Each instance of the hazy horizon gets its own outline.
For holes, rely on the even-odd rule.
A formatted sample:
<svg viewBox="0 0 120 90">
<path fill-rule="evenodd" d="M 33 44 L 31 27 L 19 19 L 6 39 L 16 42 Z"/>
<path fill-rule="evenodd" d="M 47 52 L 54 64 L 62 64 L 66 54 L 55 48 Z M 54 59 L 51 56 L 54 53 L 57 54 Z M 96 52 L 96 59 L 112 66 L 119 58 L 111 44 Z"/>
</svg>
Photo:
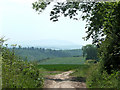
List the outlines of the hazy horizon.
<svg viewBox="0 0 120 90">
<path fill-rule="evenodd" d="M 58 22 L 54 22 L 50 21 L 50 17 L 49 15 L 50 11 L 52 8 L 54 3 L 47 7 L 46 10 L 39 14 L 34 10 L 32 8 L 32 2 L 37 1 L 35 0 L 2 0 L 4 1 L 0 1 L 0 13 L 1 11 L 0 18 L 0 30 L 1 34 L 0 37 L 5 36 L 5 38 L 6 38 L 10 39 L 4 43 L 13 44 L 19 44 L 20 41 L 21 42 L 25 42 L 23 43 L 30 41 L 30 42 L 38 40 L 39 41 L 47 40 L 45 42 L 48 40 L 55 40 L 55 42 L 54 44 L 53 42 L 53 47 L 56 42 L 57 43 L 59 44 L 60 41 L 62 41 L 67 44 L 69 41 L 71 44 L 80 45 L 92 44 L 92 39 L 85 41 L 81 38 L 84 37 L 88 34 L 85 33 L 85 26 L 86 22 L 81 20 L 77 21 L 66 18 L 62 16 L 59 20 Z M 48 41 L 48 44 L 51 44 L 51 42 L 49 43 Z M 35 43 L 30 43 L 31 45 Z M 16 43 L 17 41 L 18 43 Z M 67 42 L 64 42 L 65 41 Z"/>
</svg>

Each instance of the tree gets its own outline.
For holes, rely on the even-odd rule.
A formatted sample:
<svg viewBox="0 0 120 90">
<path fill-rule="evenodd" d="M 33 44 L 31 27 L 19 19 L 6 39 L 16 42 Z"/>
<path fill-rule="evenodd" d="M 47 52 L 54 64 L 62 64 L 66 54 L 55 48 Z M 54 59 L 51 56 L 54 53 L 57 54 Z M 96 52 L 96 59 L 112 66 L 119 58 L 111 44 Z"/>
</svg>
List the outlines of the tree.
<svg viewBox="0 0 120 90">
<path fill-rule="evenodd" d="M 120 34 L 120 1 L 116 2 L 84 2 L 82 3 L 78 2 L 74 2 L 73 1 L 69 2 L 57 3 L 51 11 L 50 16 L 51 16 L 50 20 L 57 21 L 58 21 L 58 19 L 61 15 L 61 14 L 65 16 L 65 17 L 69 16 L 71 20 L 72 18 L 76 20 L 78 20 L 79 19 L 74 16 L 78 15 L 78 11 L 82 11 L 83 12 L 82 19 L 87 21 L 86 28 L 88 29 L 86 33 L 87 33 L 87 35 L 85 39 L 88 40 L 91 36 L 93 40 L 93 43 L 97 45 L 99 49 L 99 58 L 101 59 L 101 63 L 102 63 L 104 67 L 103 68 L 107 70 L 108 74 L 109 72 L 110 74 L 112 69 L 119 70 L 120 70 Z M 35 10 L 38 11 L 42 12 L 50 3 L 48 2 L 42 2 L 38 1 L 38 2 L 33 3 L 33 9 L 37 9 Z"/>
<path fill-rule="evenodd" d="M 83 57 L 86 57 L 86 60 L 92 59 L 97 60 L 97 47 L 94 45 L 89 44 L 87 45 L 82 47 L 83 53 Z"/>
</svg>

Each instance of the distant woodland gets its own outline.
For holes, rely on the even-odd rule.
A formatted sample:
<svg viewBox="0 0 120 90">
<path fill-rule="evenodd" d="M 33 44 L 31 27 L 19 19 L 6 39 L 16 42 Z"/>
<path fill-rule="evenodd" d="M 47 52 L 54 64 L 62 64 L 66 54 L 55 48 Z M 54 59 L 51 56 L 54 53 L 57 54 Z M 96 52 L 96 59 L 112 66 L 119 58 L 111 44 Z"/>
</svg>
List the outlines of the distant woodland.
<svg viewBox="0 0 120 90">
<path fill-rule="evenodd" d="M 25 47 L 21 48 L 15 48 L 14 50 L 16 55 L 23 59 L 24 60 L 34 61 L 32 60 L 37 61 L 39 61 L 45 59 L 53 58 L 60 57 L 78 57 L 82 56 L 82 50 L 80 49 L 64 50 L 55 50 L 42 48 L 28 47 Z M 12 50 L 14 49 L 10 48 L 8 49 Z"/>
</svg>

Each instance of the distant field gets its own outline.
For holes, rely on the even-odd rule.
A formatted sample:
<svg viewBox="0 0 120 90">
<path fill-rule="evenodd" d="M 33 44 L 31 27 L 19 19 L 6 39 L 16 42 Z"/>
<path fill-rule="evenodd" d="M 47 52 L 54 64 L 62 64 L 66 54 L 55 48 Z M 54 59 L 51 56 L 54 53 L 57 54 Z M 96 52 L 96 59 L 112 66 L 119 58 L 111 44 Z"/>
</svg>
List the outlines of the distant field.
<svg viewBox="0 0 120 90">
<path fill-rule="evenodd" d="M 61 57 L 59 58 L 54 58 L 43 60 L 40 61 L 39 64 L 84 64 L 85 60 L 85 58 L 81 57 Z"/>
<path fill-rule="evenodd" d="M 76 64 L 48 64 L 44 65 L 39 65 L 36 67 L 41 69 L 42 68 L 49 71 L 66 71 L 73 70 L 77 69 L 84 70 L 84 68 L 88 68 L 89 66 L 90 65 L 80 64 L 82 65 Z"/>
</svg>

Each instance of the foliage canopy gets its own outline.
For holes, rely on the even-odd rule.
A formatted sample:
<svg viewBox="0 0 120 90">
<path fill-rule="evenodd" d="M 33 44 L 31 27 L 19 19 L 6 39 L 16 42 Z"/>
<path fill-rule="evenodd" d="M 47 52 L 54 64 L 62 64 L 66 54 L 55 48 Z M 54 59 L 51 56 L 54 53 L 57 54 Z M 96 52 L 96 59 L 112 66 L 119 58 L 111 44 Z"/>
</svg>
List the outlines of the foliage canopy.
<svg viewBox="0 0 120 90">
<path fill-rule="evenodd" d="M 97 60 L 97 47 L 94 45 L 89 44 L 87 45 L 82 47 L 83 53 L 83 57 L 86 57 L 86 60 L 93 59 L 93 60 Z"/>
</svg>

